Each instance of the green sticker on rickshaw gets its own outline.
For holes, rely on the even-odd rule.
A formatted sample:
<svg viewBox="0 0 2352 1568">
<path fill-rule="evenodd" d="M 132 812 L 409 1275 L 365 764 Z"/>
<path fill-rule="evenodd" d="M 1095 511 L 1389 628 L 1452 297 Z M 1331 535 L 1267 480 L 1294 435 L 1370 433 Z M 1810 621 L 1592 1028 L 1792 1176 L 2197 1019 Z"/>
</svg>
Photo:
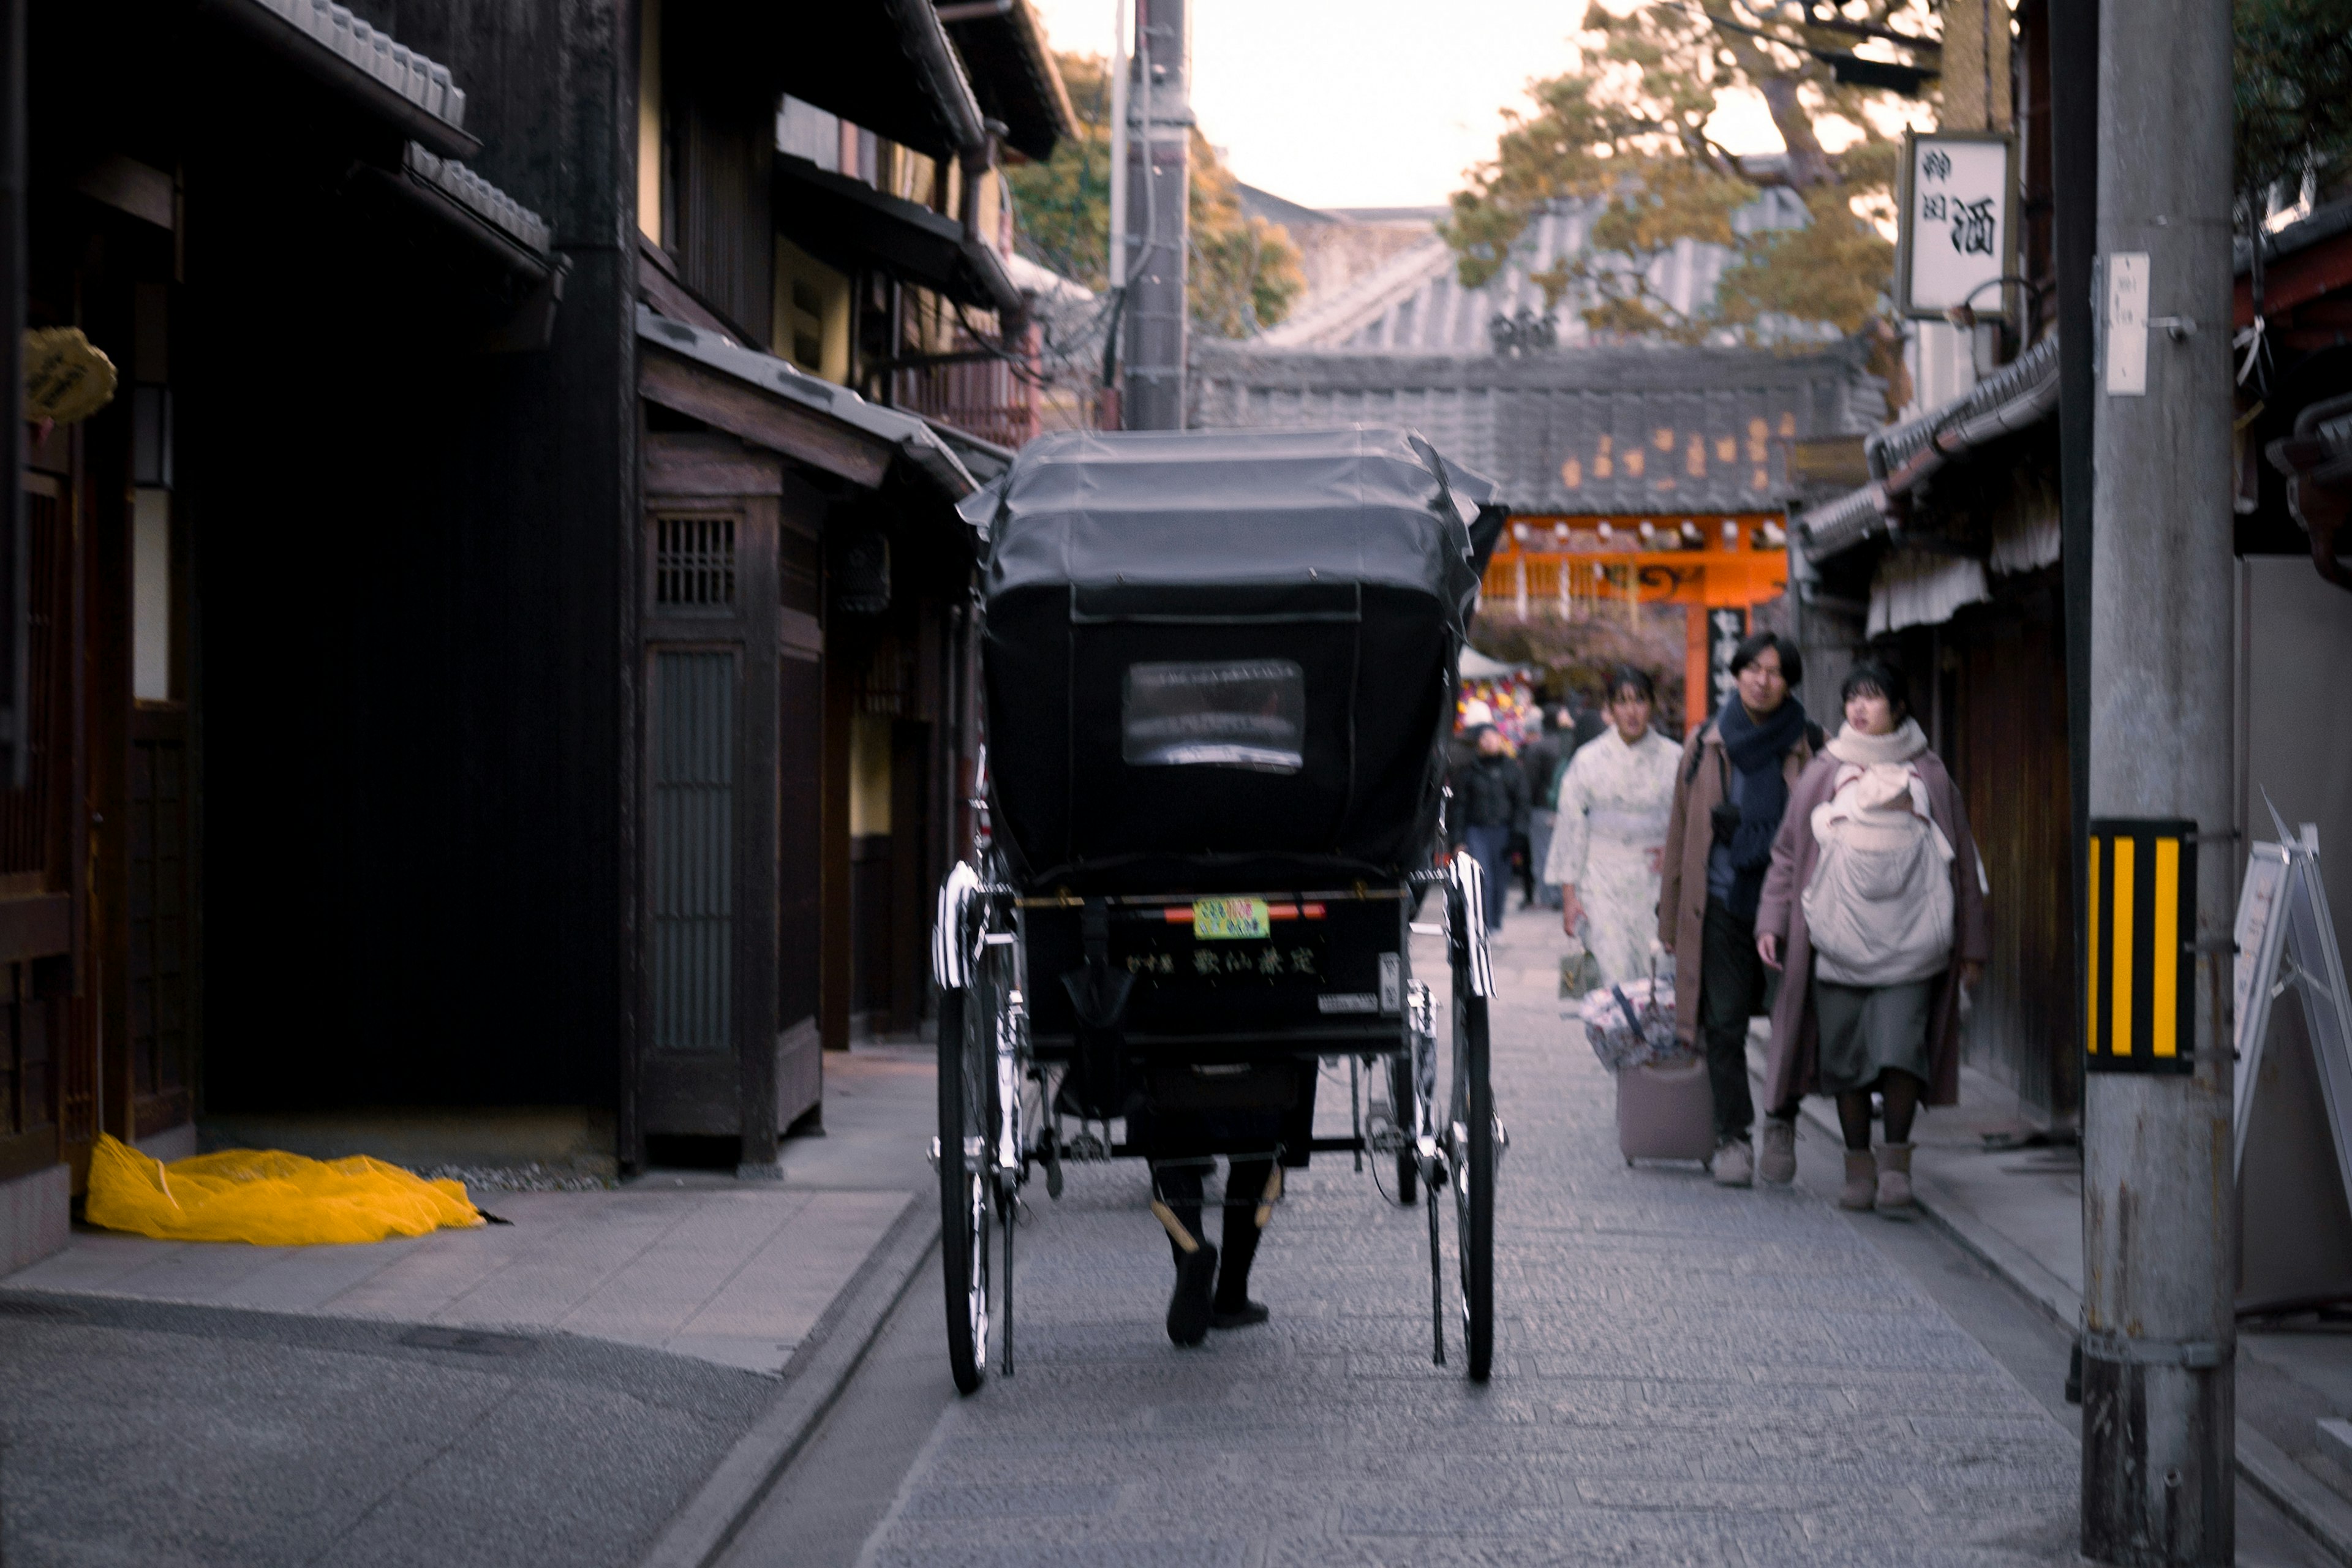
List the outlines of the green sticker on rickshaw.
<svg viewBox="0 0 2352 1568">
<path fill-rule="evenodd" d="M 1202 941 L 1265 939 L 1270 933 L 1269 910 L 1265 900 L 1249 898 L 1195 900 L 1192 908 L 1194 939 Z"/>
</svg>

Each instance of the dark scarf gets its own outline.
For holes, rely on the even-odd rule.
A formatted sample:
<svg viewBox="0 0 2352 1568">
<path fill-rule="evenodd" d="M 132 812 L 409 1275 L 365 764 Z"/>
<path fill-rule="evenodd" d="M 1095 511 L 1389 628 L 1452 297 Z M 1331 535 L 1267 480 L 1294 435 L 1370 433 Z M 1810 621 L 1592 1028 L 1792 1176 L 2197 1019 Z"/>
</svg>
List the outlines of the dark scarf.
<svg viewBox="0 0 2352 1568">
<path fill-rule="evenodd" d="M 1789 793 L 1780 761 L 1807 735 L 1807 718 L 1801 705 L 1790 698 L 1759 723 L 1736 698 L 1723 709 L 1717 727 L 1731 765 L 1742 776 L 1741 820 L 1729 847 L 1731 863 L 1743 883 L 1759 882 L 1786 807 Z"/>
</svg>

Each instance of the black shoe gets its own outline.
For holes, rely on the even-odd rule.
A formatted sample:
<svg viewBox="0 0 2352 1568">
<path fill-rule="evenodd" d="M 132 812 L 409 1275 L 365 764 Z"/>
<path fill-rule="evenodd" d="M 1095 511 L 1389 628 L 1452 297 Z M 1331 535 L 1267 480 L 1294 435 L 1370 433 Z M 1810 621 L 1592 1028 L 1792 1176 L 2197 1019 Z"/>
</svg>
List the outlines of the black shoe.
<svg viewBox="0 0 2352 1568">
<path fill-rule="evenodd" d="M 1170 1301 L 1166 1320 L 1167 1331 L 1172 1343 L 1188 1348 L 1202 1343 L 1210 1326 L 1212 1294 L 1218 1258 L 1217 1248 L 1204 1242 L 1178 1264 L 1176 1284 Z"/>
<path fill-rule="evenodd" d="M 1239 1309 L 1230 1310 L 1220 1309 L 1212 1310 L 1208 1325 L 1213 1330 L 1228 1331 L 1265 1323 L 1270 1316 L 1270 1310 L 1265 1304 L 1246 1300 Z"/>
</svg>

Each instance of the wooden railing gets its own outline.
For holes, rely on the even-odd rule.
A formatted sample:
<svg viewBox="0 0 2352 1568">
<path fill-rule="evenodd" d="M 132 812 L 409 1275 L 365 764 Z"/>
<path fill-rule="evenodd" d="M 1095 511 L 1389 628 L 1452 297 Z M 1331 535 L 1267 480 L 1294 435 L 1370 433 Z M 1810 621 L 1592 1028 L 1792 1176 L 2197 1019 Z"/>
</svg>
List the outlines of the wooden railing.
<svg viewBox="0 0 2352 1568">
<path fill-rule="evenodd" d="M 893 401 L 903 409 L 942 421 L 978 438 L 1016 449 L 1037 433 L 1037 414 L 1033 385 L 1020 376 L 1013 363 L 1001 359 L 982 359 L 898 371 Z M 960 342 L 959 349 L 969 353 L 982 345 Z"/>
</svg>

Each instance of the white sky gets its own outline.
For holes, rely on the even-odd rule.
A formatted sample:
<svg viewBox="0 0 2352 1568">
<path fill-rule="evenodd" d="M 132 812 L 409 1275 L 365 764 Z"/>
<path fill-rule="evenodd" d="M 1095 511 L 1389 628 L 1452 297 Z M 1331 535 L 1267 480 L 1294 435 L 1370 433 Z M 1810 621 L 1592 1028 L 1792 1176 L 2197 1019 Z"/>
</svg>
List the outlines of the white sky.
<svg viewBox="0 0 2352 1568">
<path fill-rule="evenodd" d="M 1583 12 L 1582 0 L 1458 0 L 1438 6 L 1423 0 L 1192 0 L 1194 112 L 1208 141 L 1226 150 L 1233 169 L 1243 181 L 1312 206 L 1412 206 L 1441 205 L 1469 166 L 1492 155 L 1505 103 L 1525 104 L 1524 87 L 1532 79 L 1559 74 L 1573 59 L 1569 37 Z M 1114 28 L 1114 0 L 1033 0 L 1057 50 L 1108 54 Z M 1780 145 L 1759 98 L 1718 113 L 1713 132 L 1734 151 L 1777 151 Z"/>
</svg>

